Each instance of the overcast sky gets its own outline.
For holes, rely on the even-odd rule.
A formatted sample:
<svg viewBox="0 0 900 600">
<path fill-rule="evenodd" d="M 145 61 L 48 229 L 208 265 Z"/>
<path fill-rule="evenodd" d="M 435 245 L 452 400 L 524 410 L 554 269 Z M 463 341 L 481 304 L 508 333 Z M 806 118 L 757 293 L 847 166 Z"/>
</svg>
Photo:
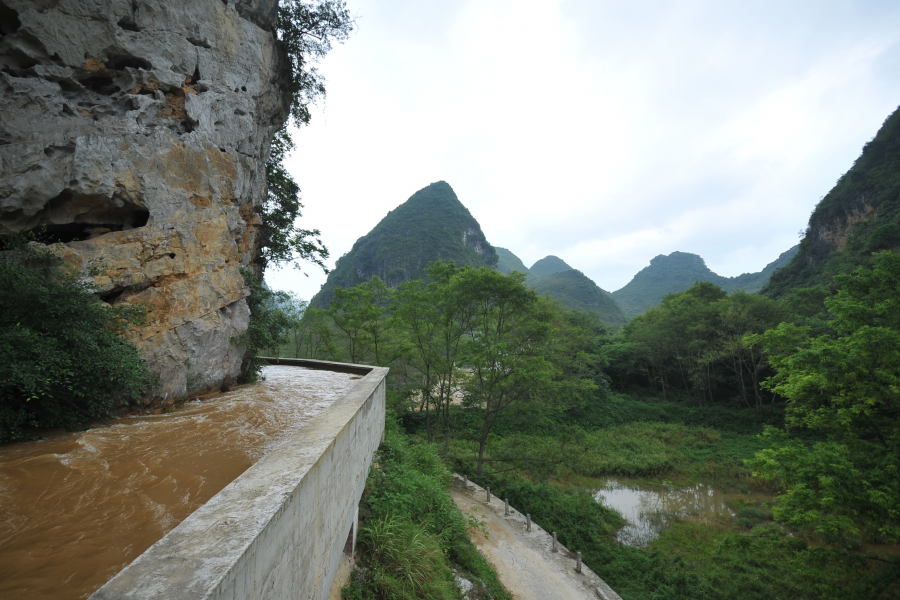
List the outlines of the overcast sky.
<svg viewBox="0 0 900 600">
<path fill-rule="evenodd" d="M 712 270 L 726 277 L 759 270 L 797 242 L 815 204 L 846 171 L 889 114 L 900 105 L 900 2 L 780 1 L 708 1 L 348 0 L 348 8 L 358 16 L 356 32 L 319 65 L 327 80 L 327 100 L 313 110 L 313 123 L 293 133 L 298 148 L 287 164 L 303 191 L 303 227 L 320 229 L 331 254 L 330 266 L 391 210 L 431 182 L 446 180 L 480 224 L 490 243 L 512 250 L 528 266 L 548 254 L 559 256 L 610 292 L 623 286 L 656 255 L 682 251 L 700 254 Z M 304 264 L 308 277 L 290 267 L 265 273 L 270 285 L 310 298 L 326 279 L 319 269 Z"/>
</svg>

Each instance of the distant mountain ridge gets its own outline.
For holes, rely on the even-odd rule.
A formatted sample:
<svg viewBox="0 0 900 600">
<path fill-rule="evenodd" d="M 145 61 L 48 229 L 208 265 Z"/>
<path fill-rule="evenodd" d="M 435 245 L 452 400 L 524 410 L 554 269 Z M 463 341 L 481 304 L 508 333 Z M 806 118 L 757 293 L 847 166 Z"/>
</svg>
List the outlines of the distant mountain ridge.
<svg viewBox="0 0 900 600">
<path fill-rule="evenodd" d="M 357 240 L 350 251 L 339 259 L 320 290 L 310 301 L 311 306 L 325 308 L 332 298 L 336 287 L 348 288 L 370 280 L 375 274 L 392 287 L 411 280 L 425 277 L 424 269 L 435 260 L 452 261 L 458 266 L 497 268 L 498 254 L 488 242 L 477 221 L 460 201 L 448 183 L 440 180 L 416 192 L 407 201 L 388 213 L 369 233 Z"/>
<path fill-rule="evenodd" d="M 528 271 L 526 281 L 528 284 L 533 284 L 554 274 L 567 271 L 574 269 L 557 256 L 549 255 L 534 263 Z"/>
<path fill-rule="evenodd" d="M 493 246 L 498 256 L 497 269 L 504 274 L 508 274 L 514 271 L 518 271 L 524 274 L 528 274 L 529 270 L 519 258 L 509 250 L 501 247 Z"/>
<path fill-rule="evenodd" d="M 566 309 L 596 313 L 607 326 L 618 327 L 627 321 L 626 317 L 609 293 L 602 289 L 593 281 L 581 272 L 573 268 L 558 257 L 551 255 L 543 258 L 534 263 L 530 269 L 525 267 L 523 262 L 508 249 L 496 248 L 499 257 L 498 270 L 507 274 L 515 270 L 526 274 L 526 284 L 541 296 L 548 295 L 559 302 Z"/>
<path fill-rule="evenodd" d="M 761 292 L 773 298 L 782 297 L 795 288 L 819 285 L 829 285 L 834 275 L 848 272 L 871 261 L 872 253 L 884 250 L 900 251 L 900 107 L 886 119 L 874 138 L 863 146 L 861 154 L 850 168 L 816 206 L 810 217 L 808 227 L 795 257 L 781 270 L 771 278 Z"/>
<path fill-rule="evenodd" d="M 595 282 L 575 268 L 554 273 L 529 285 L 540 295 L 548 294 L 567 309 L 596 313 L 604 324 L 611 327 L 619 327 L 627 321 L 627 317 L 609 293 L 597 286 Z"/>
<path fill-rule="evenodd" d="M 652 259 L 649 266 L 639 271 L 627 285 L 611 294 L 615 300 L 629 319 L 660 303 L 665 294 L 684 291 L 698 281 L 712 282 L 730 293 L 739 290 L 754 293 L 760 290 L 774 273 L 790 261 L 797 252 L 799 247 L 795 246 L 782 254 L 760 272 L 743 274 L 736 277 L 723 277 L 710 270 L 702 257 L 695 254 L 675 251 L 669 255 L 659 255 Z"/>
</svg>

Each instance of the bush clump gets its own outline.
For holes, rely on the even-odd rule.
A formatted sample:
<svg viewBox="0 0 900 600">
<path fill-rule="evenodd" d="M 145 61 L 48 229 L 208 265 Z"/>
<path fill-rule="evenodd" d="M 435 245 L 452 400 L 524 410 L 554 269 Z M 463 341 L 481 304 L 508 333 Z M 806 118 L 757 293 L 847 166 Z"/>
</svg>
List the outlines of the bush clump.
<svg viewBox="0 0 900 600">
<path fill-rule="evenodd" d="M 128 324 L 140 320 L 144 310 L 126 305 L 111 307 L 97 299 L 95 288 L 46 248 L 17 239 L 6 240 L 7 249 L 0 254 L 0 443 L 29 438 L 28 427 L 50 427 L 81 428 L 91 421 L 111 416 L 114 408 L 138 398 L 150 381 L 146 366 L 135 347 L 121 336 Z"/>
<path fill-rule="evenodd" d="M 496 575 L 468 538 L 466 521 L 448 493 L 451 475 L 442 462 L 433 444 L 411 445 L 406 435 L 401 432 L 392 413 L 388 413 L 385 439 L 378 451 L 360 507 L 359 559 L 358 568 L 351 582 L 343 591 L 343 598 L 358 599 L 380 598 L 403 599 L 409 598 L 456 599 L 461 595 L 454 582 L 456 573 L 472 581 L 481 597 L 499 600 L 511 598 L 497 579 Z"/>
</svg>

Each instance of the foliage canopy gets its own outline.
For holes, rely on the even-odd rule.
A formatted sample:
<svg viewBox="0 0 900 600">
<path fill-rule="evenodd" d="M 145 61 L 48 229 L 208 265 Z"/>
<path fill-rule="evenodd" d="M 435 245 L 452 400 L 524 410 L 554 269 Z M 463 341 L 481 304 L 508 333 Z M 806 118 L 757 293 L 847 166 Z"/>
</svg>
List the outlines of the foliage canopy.
<svg viewBox="0 0 900 600">
<path fill-rule="evenodd" d="M 94 420 L 110 417 L 116 407 L 137 399 L 150 382 L 146 367 L 136 348 L 120 335 L 130 323 L 140 323 L 143 315 L 142 309 L 122 304 L 114 307 L 103 304 L 95 294 L 96 290 L 46 248 L 18 239 L 0 255 L 0 442 L 26 439 L 26 427 L 56 427 L 79 428 Z"/>
</svg>

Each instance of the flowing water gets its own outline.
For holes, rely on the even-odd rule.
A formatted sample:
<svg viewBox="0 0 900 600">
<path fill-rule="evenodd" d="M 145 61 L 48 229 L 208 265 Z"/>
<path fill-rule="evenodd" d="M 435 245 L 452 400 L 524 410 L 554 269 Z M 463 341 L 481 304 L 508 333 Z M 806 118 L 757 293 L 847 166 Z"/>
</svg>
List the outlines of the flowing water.
<svg viewBox="0 0 900 600">
<path fill-rule="evenodd" d="M 621 543 L 634 546 L 645 546 L 658 537 L 663 530 L 676 521 L 690 521 L 708 524 L 730 525 L 735 514 L 728 502 L 732 500 L 765 500 L 770 497 L 763 494 L 727 494 L 703 483 L 685 487 L 663 486 L 647 486 L 621 482 L 615 479 L 609 479 L 604 487 L 597 491 L 594 496 L 596 500 L 620 513 L 629 523 L 618 532 L 617 538 Z"/>
<path fill-rule="evenodd" d="M 309 419 L 326 408 L 361 376 L 295 367 L 269 366 L 262 371 L 266 380 L 200 401 L 190 402 L 167 414 L 126 418 L 80 433 L 54 433 L 42 441 L 0 445 L 0 598 L 85 598 Z"/>
</svg>

